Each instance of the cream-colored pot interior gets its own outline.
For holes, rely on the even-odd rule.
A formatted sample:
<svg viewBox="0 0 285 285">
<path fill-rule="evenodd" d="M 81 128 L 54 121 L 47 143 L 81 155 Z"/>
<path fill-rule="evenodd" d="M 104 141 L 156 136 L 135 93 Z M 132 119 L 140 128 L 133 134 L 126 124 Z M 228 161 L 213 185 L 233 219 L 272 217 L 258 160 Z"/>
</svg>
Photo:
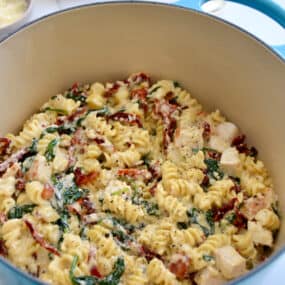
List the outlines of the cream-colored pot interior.
<svg viewBox="0 0 285 285">
<path fill-rule="evenodd" d="M 284 123 L 285 119 L 285 63 L 268 49 L 252 38 L 237 29 L 211 17 L 184 9 L 155 4 L 116 3 L 118 4 L 103 4 L 75 9 L 51 16 L 29 26 L 0 44 L 0 94 L 1 98 L 0 111 L 1 116 L 0 129 L 2 134 L 11 131 L 17 131 L 24 121 L 50 96 L 62 91 L 76 81 L 81 82 L 103 81 L 125 77 L 129 74 L 138 71 L 148 72 L 154 78 L 176 79 L 209 109 L 219 108 L 231 120 L 237 123 L 248 136 L 250 142 L 258 148 L 261 157 L 268 166 L 275 181 L 275 190 L 279 193 L 281 210 L 285 208 L 285 181 L 284 177 L 285 139 Z M 285 243 L 284 224 L 280 233 L 276 250 L 280 249 Z"/>
</svg>

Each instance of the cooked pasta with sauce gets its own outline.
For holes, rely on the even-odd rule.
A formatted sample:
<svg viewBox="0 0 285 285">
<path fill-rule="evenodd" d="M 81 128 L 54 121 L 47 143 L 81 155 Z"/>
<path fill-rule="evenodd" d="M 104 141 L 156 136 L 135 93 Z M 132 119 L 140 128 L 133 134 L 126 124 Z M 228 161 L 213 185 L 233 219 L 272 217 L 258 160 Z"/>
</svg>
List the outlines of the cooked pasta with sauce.
<svg viewBox="0 0 285 285">
<path fill-rule="evenodd" d="M 62 94 L 51 97 L 24 125 L 20 133 L 16 135 L 10 134 L 0 138 L 0 253 L 16 266 L 50 284 L 63 285 L 68 284 L 79 285 L 84 284 L 125 285 L 223 284 L 242 275 L 265 259 L 274 245 L 274 240 L 280 226 L 277 201 L 270 176 L 262 161 L 257 158 L 258 151 L 246 143 L 246 137 L 235 124 L 226 120 L 219 110 L 208 112 L 176 81 L 163 80 L 153 83 L 147 74 L 137 73 L 122 81 L 103 84 L 97 82 L 81 86 L 76 84 Z"/>
</svg>

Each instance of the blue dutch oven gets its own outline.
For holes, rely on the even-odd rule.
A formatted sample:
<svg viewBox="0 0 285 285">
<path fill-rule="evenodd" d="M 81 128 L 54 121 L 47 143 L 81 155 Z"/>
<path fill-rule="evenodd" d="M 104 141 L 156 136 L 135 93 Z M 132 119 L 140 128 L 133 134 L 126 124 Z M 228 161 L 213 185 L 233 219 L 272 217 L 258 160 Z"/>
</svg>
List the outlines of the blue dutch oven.
<svg viewBox="0 0 285 285">
<path fill-rule="evenodd" d="M 257 146 L 263 159 L 268 166 L 275 182 L 275 190 L 278 194 L 281 210 L 285 208 L 285 182 L 284 178 L 285 136 L 284 126 L 285 118 L 285 46 L 267 46 L 262 41 L 233 25 L 201 11 L 204 0 L 181 0 L 172 5 L 144 2 L 117 2 L 86 5 L 52 14 L 27 25 L 9 36 L 0 43 L 0 99 L 0 128 L 3 133 L 13 130 L 17 131 L 22 122 L 30 115 L 50 96 L 68 87 L 74 81 L 84 82 L 112 80 L 123 77 L 135 71 L 144 71 L 149 73 L 155 78 L 167 78 L 179 80 L 186 88 L 208 108 L 220 108 L 230 120 L 237 122 L 248 136 L 250 142 Z M 273 254 L 266 262 L 231 284 L 262 284 L 268 274 L 275 274 L 273 270 L 282 261 L 285 242 L 284 224 L 279 234 Z M 18 269 L 0 257 L 0 285 L 21 285 L 44 284 Z M 245 4 L 264 13 L 285 28 L 285 13 L 282 7 L 270 0 L 234 0 L 233 2 Z M 272 284 L 283 284 L 284 280 L 273 278 Z"/>
</svg>

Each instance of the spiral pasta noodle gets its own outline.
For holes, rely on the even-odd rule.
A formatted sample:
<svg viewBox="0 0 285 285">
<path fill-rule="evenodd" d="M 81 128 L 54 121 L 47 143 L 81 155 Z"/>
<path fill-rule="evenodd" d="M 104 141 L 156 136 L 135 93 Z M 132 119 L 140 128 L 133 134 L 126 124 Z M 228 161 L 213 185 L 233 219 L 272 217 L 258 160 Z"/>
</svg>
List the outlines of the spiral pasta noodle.
<svg viewBox="0 0 285 285">
<path fill-rule="evenodd" d="M 171 285 L 179 284 L 175 277 L 176 276 L 166 269 L 161 261 L 155 258 L 149 263 L 147 270 L 147 274 L 150 280 L 154 280 L 153 281 L 154 284 Z"/>
<path fill-rule="evenodd" d="M 119 196 L 115 195 L 117 196 L 106 195 L 104 199 L 104 202 L 103 209 L 107 209 L 115 213 L 128 221 L 132 223 L 134 223 L 138 221 L 142 218 L 144 214 L 142 209 L 135 205 L 125 200 Z"/>
<path fill-rule="evenodd" d="M 233 235 L 232 240 L 233 243 L 235 247 L 242 256 L 253 259 L 256 257 L 257 252 L 255 248 L 253 243 L 251 234 L 248 232 L 246 233 L 237 235 Z"/>
<path fill-rule="evenodd" d="M 10 134 L 0 138 L 0 254 L 26 272 L 50 284 L 61 285 L 85 284 L 160 285 L 221 283 L 237 277 L 236 268 L 242 275 L 250 265 L 258 265 L 269 253 L 266 248 L 272 249 L 281 223 L 276 195 L 270 175 L 264 164 L 257 156 L 257 151 L 245 141 L 245 136 L 237 126 L 226 119 L 218 109 L 208 113 L 193 96 L 176 81 L 164 80 L 153 82 L 147 74 L 141 72 L 130 75 L 127 79 L 104 83 L 81 84 L 75 83 L 63 93 L 52 97 L 40 110 L 27 121 L 18 135 Z"/>
</svg>

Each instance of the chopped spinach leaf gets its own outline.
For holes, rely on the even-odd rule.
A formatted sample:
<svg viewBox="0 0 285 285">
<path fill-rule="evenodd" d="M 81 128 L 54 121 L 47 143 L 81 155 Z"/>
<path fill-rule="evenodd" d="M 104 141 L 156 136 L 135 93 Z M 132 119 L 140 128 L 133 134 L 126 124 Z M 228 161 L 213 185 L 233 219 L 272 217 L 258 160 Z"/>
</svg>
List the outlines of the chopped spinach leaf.
<svg viewBox="0 0 285 285">
<path fill-rule="evenodd" d="M 204 254 L 202 257 L 204 261 L 209 262 L 215 259 L 214 258 L 213 256 Z"/>
<path fill-rule="evenodd" d="M 30 213 L 33 211 L 36 206 L 35 204 L 27 204 L 23 205 L 15 206 L 14 207 L 10 209 L 7 216 L 8 216 L 8 219 L 18 219 L 22 218 L 25 214 Z"/>
<path fill-rule="evenodd" d="M 211 177 L 215 179 L 219 179 L 223 178 L 224 174 L 221 170 L 220 170 L 218 161 L 214 159 L 208 158 L 210 159 L 205 159 L 204 161 L 207 166 L 207 172 Z"/>
<path fill-rule="evenodd" d="M 149 96 L 150 95 L 155 92 L 162 87 L 160 86 L 158 86 L 156 87 L 149 92 Z"/>
<path fill-rule="evenodd" d="M 195 224 L 199 225 L 199 226 L 202 230 L 204 232 L 205 236 L 208 236 L 214 233 L 214 223 L 213 221 L 210 213 L 206 213 L 206 219 L 210 227 L 210 228 L 207 227 L 201 224 L 198 219 L 198 214 L 199 216 L 200 212 L 197 208 L 193 208 L 189 210 L 188 209 L 187 214 L 188 218 L 189 216 L 190 224 Z"/>
<path fill-rule="evenodd" d="M 78 256 L 74 256 L 69 273 L 70 280 L 71 280 L 73 285 L 118 285 L 123 274 L 125 270 L 125 263 L 123 258 L 119 257 L 115 263 L 113 270 L 110 274 L 103 278 L 98 278 L 94 276 L 82 276 L 76 277 L 74 276 L 74 272 L 78 262 Z"/>
<path fill-rule="evenodd" d="M 225 218 L 228 222 L 232 224 L 235 220 L 236 219 L 236 215 L 233 211 L 233 213 L 228 214 Z"/>
<path fill-rule="evenodd" d="M 150 135 L 152 136 L 156 136 L 157 134 L 157 130 L 153 128 L 153 129 L 150 130 Z"/>
<path fill-rule="evenodd" d="M 56 126 L 52 126 L 54 127 L 49 127 L 45 129 L 45 132 L 48 133 L 53 133 L 58 131 L 58 127 Z"/>
<path fill-rule="evenodd" d="M 55 155 L 55 148 L 58 143 L 58 139 L 54 139 L 52 140 L 51 140 L 47 147 L 45 154 L 45 156 L 47 160 L 48 161 L 52 161 L 54 159 Z"/>
<path fill-rule="evenodd" d="M 38 140 L 34 138 L 33 138 L 31 146 L 29 148 L 29 152 L 32 156 L 33 155 L 37 153 L 37 148 Z"/>
<path fill-rule="evenodd" d="M 129 191 L 129 188 L 125 187 L 123 188 L 118 190 L 111 193 L 111 196 L 119 195 L 124 194 L 124 193 Z"/>
<path fill-rule="evenodd" d="M 184 222 L 178 222 L 177 225 L 178 229 L 187 229 L 189 226 L 189 224 Z"/>
<path fill-rule="evenodd" d="M 22 172 L 25 173 L 29 170 L 32 165 L 33 162 L 35 158 L 35 156 L 29 156 L 31 157 L 27 157 L 23 162 L 21 168 Z"/>
<path fill-rule="evenodd" d="M 271 207 L 274 213 L 280 218 L 281 217 L 280 213 L 278 209 L 278 200 L 275 204 L 273 203 L 272 202 Z"/>
<path fill-rule="evenodd" d="M 75 132 L 76 130 L 76 126 L 75 128 L 74 124 L 64 124 L 60 126 L 59 126 L 57 130 L 60 134 L 65 134 L 69 135 Z"/>
<path fill-rule="evenodd" d="M 67 111 L 62 109 L 53 108 L 49 107 L 46 108 L 42 111 L 53 111 L 59 114 L 64 115 L 68 115 Z"/>
<path fill-rule="evenodd" d="M 146 199 L 141 198 L 141 193 L 140 195 L 139 190 L 135 183 L 132 183 L 131 186 L 133 190 L 133 194 L 131 200 L 132 198 L 132 203 L 136 205 L 142 205 L 147 213 L 148 215 L 155 216 L 159 216 L 160 214 L 159 205 L 150 201 L 144 200 Z"/>
<path fill-rule="evenodd" d="M 79 92 L 70 91 L 71 92 L 69 92 L 66 94 L 66 98 L 71 99 L 73 99 L 75 101 L 79 101 L 84 104 L 86 101 L 87 97 L 81 94 L 83 93 Z"/>
<path fill-rule="evenodd" d="M 111 113 L 109 108 L 107 107 L 109 106 L 105 106 L 101 109 L 96 110 L 96 115 L 99 116 L 106 116 L 111 114 L 109 113 Z"/>
<path fill-rule="evenodd" d="M 113 216 L 110 217 L 112 221 L 114 227 L 118 227 L 119 228 L 121 226 L 125 229 L 131 233 L 134 232 L 135 228 L 135 226 L 122 219 L 117 218 Z"/>
<path fill-rule="evenodd" d="M 192 152 L 193 154 L 197 154 L 200 150 L 199 148 L 192 148 Z"/>
<path fill-rule="evenodd" d="M 142 204 L 144 207 L 147 213 L 148 214 L 152 216 L 158 216 L 160 215 L 160 211 L 158 205 L 158 204 L 150 202 L 146 200 L 144 200 L 143 199 Z"/>
<path fill-rule="evenodd" d="M 198 222 L 198 218 L 199 210 L 197 208 L 193 208 L 187 211 L 187 215 L 190 219 L 191 224 L 192 223 L 196 223 L 196 224 L 200 223 Z"/>
<path fill-rule="evenodd" d="M 87 238 L 86 231 L 87 233 L 87 227 L 84 225 L 83 225 L 80 230 L 79 235 L 81 239 L 86 240 Z"/>
<path fill-rule="evenodd" d="M 65 208 L 63 211 L 59 212 L 60 218 L 54 223 L 59 226 L 60 236 L 59 238 L 57 247 L 60 248 L 60 246 L 63 240 L 63 234 L 69 231 L 69 226 L 68 222 L 69 214 L 67 210 Z"/>
<path fill-rule="evenodd" d="M 173 84 L 175 88 L 181 87 L 179 83 L 180 82 L 174 81 L 173 80 Z"/>
<path fill-rule="evenodd" d="M 151 161 L 149 155 L 149 153 L 148 153 L 144 155 L 143 154 L 142 159 L 143 163 L 148 167 L 150 166 Z"/>
<path fill-rule="evenodd" d="M 124 243 L 125 242 L 131 239 L 131 236 L 128 235 L 124 232 L 122 230 L 116 229 L 117 230 L 112 230 L 112 235 L 118 239 L 120 241 Z"/>
<path fill-rule="evenodd" d="M 81 198 L 86 196 L 88 192 L 86 190 L 82 190 L 82 189 L 77 187 L 75 183 L 72 186 L 65 189 L 64 188 L 63 195 L 63 203 L 64 205 L 68 205 L 72 204 Z"/>
<path fill-rule="evenodd" d="M 240 186 L 240 178 L 239 177 L 229 176 L 229 177 L 233 182 L 239 186 Z"/>
<path fill-rule="evenodd" d="M 211 233 L 209 234 L 214 234 L 215 230 L 215 225 L 213 216 L 213 212 L 210 210 L 208 210 L 205 215 L 207 223 L 209 224 L 210 228 L 209 232 Z"/>
<path fill-rule="evenodd" d="M 110 114 L 110 111 L 108 107 L 106 106 L 102 108 L 97 110 L 95 109 L 89 110 L 81 117 L 76 121 L 76 126 L 78 127 L 82 126 L 82 123 L 90 113 L 95 112 L 97 116 L 106 116 Z"/>
</svg>

